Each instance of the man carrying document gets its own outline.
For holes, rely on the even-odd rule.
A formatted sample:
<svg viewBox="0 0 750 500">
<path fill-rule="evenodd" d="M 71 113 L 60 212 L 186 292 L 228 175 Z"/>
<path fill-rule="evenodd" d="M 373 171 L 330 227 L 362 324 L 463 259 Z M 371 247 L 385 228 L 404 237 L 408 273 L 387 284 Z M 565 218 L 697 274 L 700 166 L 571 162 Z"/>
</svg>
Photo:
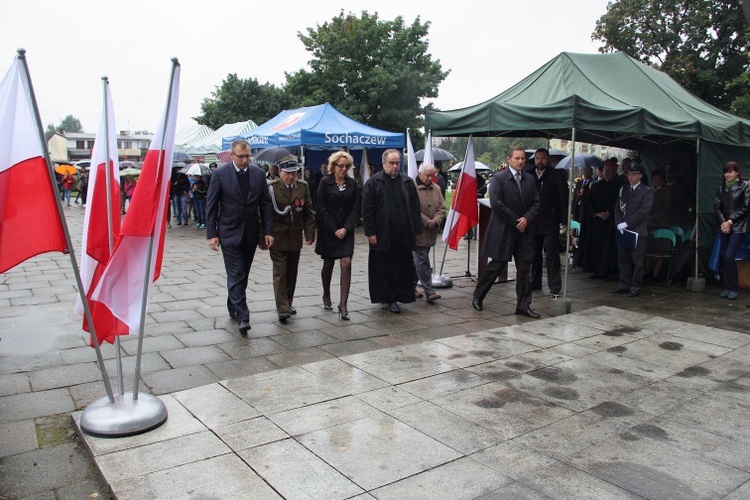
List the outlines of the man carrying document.
<svg viewBox="0 0 750 500">
<path fill-rule="evenodd" d="M 648 233 L 646 220 L 651 210 L 653 201 L 653 191 L 641 182 L 645 172 L 644 167 L 637 161 L 630 168 L 627 174 L 628 183 L 620 189 L 618 201 L 615 207 L 615 223 L 618 231 L 617 242 L 619 277 L 619 283 L 612 293 L 628 293 L 629 297 L 637 297 L 640 293 L 643 273 L 646 244 L 646 240 Z"/>
</svg>

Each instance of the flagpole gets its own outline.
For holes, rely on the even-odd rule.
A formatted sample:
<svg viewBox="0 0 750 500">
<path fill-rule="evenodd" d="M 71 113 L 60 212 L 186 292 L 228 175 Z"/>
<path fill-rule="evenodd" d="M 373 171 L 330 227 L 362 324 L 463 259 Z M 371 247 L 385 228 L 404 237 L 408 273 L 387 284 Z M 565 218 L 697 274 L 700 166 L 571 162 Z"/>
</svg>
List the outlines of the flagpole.
<svg viewBox="0 0 750 500">
<path fill-rule="evenodd" d="M 109 255 L 113 255 L 114 223 L 112 215 L 111 184 L 111 170 L 115 165 L 110 166 L 110 139 L 109 134 L 110 130 L 108 120 L 109 116 L 108 109 L 107 89 L 109 84 L 108 77 L 102 76 L 103 91 L 105 130 L 105 152 L 106 158 L 105 169 L 106 205 L 107 211 L 108 239 Z M 115 334 L 115 346 L 118 388 L 118 392 L 121 396 L 124 395 L 124 388 L 122 364 L 120 336 Z"/>
<path fill-rule="evenodd" d="M 83 286 L 70 235 L 66 220 L 64 216 L 60 194 L 55 181 L 54 173 L 43 129 L 27 62 L 25 55 L 25 49 L 19 48 L 16 55 L 23 65 L 25 77 L 25 82 L 28 88 L 37 126 L 37 130 L 43 153 L 48 170 L 49 179 L 55 194 L 58 214 L 65 237 L 69 255 L 79 294 L 81 298 L 85 316 L 90 326 L 90 332 L 95 349 L 98 363 L 109 401 L 114 403 L 114 398 L 97 337 L 86 297 L 83 291 Z"/>
<path fill-rule="evenodd" d="M 133 400 L 137 402 L 139 393 L 139 382 L 145 321 L 146 311 L 151 282 L 151 265 L 153 254 L 154 231 L 152 231 L 150 236 L 145 267 L 144 284 L 141 306 L 141 312 L 136 362 L 134 377 Z M 168 116 L 172 105 L 174 79 L 176 68 L 179 64 L 178 58 L 172 58 L 173 65 L 170 80 L 166 110 L 166 116 Z M 162 135 L 162 143 L 160 146 L 160 151 L 165 151 L 165 141 L 167 141 L 167 129 L 169 125 L 169 120 L 164 120 Z M 160 154 L 161 164 L 157 166 L 163 171 L 164 166 L 162 162 L 173 159 L 166 159 L 164 154 Z M 156 223 L 164 224 L 164 221 L 156 221 Z"/>
</svg>

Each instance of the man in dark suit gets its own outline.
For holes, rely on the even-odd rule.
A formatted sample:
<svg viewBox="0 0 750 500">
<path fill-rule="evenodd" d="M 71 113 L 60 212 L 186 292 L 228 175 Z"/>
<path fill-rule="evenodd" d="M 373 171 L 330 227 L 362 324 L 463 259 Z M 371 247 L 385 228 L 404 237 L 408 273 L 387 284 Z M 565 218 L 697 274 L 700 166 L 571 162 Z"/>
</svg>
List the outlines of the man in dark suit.
<svg viewBox="0 0 750 500">
<path fill-rule="evenodd" d="M 648 235 L 647 218 L 652 209 L 653 199 L 653 191 L 641 182 L 645 174 L 645 168 L 639 163 L 634 163 L 628 171 L 627 176 L 628 184 L 621 187 L 618 201 L 615 207 L 615 222 L 618 232 L 623 233 L 626 229 L 638 233 L 637 244 L 635 248 L 628 248 L 618 243 L 617 248 L 618 253 L 619 283 L 612 293 L 627 293 L 631 298 L 640 295 L 644 265 L 646 241 Z"/>
<path fill-rule="evenodd" d="M 268 183 L 273 209 L 274 244 L 270 251 L 273 268 L 273 287 L 279 322 L 284 323 L 298 311 L 292 305 L 296 287 L 301 249 L 303 245 L 303 233 L 306 245 L 312 245 L 315 235 L 315 215 L 313 211 L 309 186 L 305 181 L 298 179 L 299 163 L 295 156 L 287 156 L 276 164 L 280 177 Z"/>
<path fill-rule="evenodd" d="M 547 149 L 541 148 L 535 151 L 534 158 L 534 166 L 528 170 L 534 179 L 540 199 L 539 213 L 533 227 L 534 251 L 531 274 L 532 290 L 542 290 L 542 284 L 543 252 L 546 258 L 547 280 L 550 293 L 556 295 L 560 293 L 562 286 L 560 256 L 560 225 L 566 226 L 567 222 L 568 202 L 568 187 L 565 170 L 559 170 L 549 167 L 549 153 Z"/>
<path fill-rule="evenodd" d="M 517 271 L 516 282 L 517 299 L 516 314 L 538 319 L 540 315 L 531 309 L 531 283 L 529 274 L 533 251 L 533 225 L 538 213 L 540 202 L 534 179 L 530 174 L 522 170 L 527 158 L 523 147 L 512 147 L 509 152 L 507 158 L 510 167 L 495 174 L 491 181 L 489 195 L 492 213 L 484 240 L 482 250 L 485 255 L 491 259 L 480 277 L 473 295 L 472 306 L 477 310 L 481 311 L 483 307 L 483 300 L 497 278 L 501 270 L 513 257 Z"/>
<path fill-rule="evenodd" d="M 221 245 L 226 270 L 228 295 L 227 304 L 229 315 L 238 322 L 240 332 L 245 335 L 250 328 L 246 291 L 249 273 L 258 244 L 261 227 L 265 235 L 263 247 L 270 248 L 273 244 L 272 207 L 263 170 L 250 164 L 251 154 L 249 144 L 244 140 L 237 140 L 232 143 L 231 149 L 232 161 L 221 166 L 214 171 L 208 192 L 206 203 L 206 214 L 207 236 L 210 248 L 216 252 Z"/>
</svg>

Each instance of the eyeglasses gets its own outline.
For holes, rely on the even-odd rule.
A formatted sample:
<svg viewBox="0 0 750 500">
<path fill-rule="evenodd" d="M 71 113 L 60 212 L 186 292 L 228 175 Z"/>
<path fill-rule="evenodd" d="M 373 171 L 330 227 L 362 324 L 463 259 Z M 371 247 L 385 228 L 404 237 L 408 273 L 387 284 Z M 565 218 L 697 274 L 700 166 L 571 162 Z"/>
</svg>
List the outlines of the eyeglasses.
<svg viewBox="0 0 750 500">
<path fill-rule="evenodd" d="M 248 159 L 252 156 L 250 154 L 238 155 L 232 152 L 232 155 L 238 158 L 239 159 Z"/>
<path fill-rule="evenodd" d="M 350 164 L 343 164 L 335 163 L 334 166 L 341 168 L 346 169 L 350 168 L 352 165 Z"/>
</svg>

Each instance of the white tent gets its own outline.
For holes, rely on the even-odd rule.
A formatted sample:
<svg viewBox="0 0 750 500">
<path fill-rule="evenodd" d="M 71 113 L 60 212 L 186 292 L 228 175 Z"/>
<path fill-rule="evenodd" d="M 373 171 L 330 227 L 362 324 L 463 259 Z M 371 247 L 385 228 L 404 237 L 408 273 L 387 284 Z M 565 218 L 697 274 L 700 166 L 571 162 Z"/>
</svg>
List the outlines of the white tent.
<svg viewBox="0 0 750 500">
<path fill-rule="evenodd" d="M 201 139 L 186 145 L 181 150 L 192 155 L 202 155 L 215 154 L 222 151 L 222 138 L 229 136 L 239 136 L 256 128 L 258 126 L 251 120 L 248 121 L 226 124 Z"/>
<path fill-rule="evenodd" d="M 195 143 L 203 141 L 208 136 L 213 133 L 212 129 L 204 125 L 195 125 L 186 128 L 178 132 L 175 136 L 175 145 L 180 151 L 187 147 Z"/>
</svg>

